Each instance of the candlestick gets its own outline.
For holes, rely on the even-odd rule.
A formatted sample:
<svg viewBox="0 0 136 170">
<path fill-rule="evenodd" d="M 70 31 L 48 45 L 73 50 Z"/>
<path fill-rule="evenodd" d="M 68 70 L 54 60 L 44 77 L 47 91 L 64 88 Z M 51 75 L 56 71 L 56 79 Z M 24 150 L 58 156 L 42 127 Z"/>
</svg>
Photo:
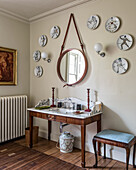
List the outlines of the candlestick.
<svg viewBox="0 0 136 170">
<path fill-rule="evenodd" d="M 88 96 L 87 97 L 88 109 L 84 110 L 87 112 L 90 112 L 91 111 L 90 106 L 90 99 L 89 92 L 90 94 L 90 89 L 87 89 L 87 92 Z"/>
<path fill-rule="evenodd" d="M 56 105 L 54 105 L 54 93 L 55 87 L 52 87 L 52 103 L 51 107 L 56 107 Z"/>
</svg>

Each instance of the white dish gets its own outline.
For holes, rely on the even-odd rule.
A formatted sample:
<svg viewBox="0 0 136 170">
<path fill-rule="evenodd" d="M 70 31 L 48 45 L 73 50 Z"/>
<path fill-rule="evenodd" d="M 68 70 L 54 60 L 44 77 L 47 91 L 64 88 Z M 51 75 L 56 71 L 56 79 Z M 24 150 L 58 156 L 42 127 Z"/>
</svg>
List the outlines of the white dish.
<svg viewBox="0 0 136 170">
<path fill-rule="evenodd" d="M 130 47 L 131 47 L 133 43 L 133 39 L 131 35 L 127 34 L 123 34 L 125 35 L 122 35 L 118 38 L 117 43 L 117 45 L 120 50 L 125 50 L 123 51 L 130 49 Z"/>
<path fill-rule="evenodd" d="M 40 66 L 36 66 L 34 70 L 34 75 L 37 77 L 41 77 L 43 73 L 43 68 Z"/>
<path fill-rule="evenodd" d="M 108 19 L 105 24 L 105 29 L 109 32 L 113 33 L 117 31 L 119 29 L 120 25 L 120 19 L 117 17 L 112 17 Z"/>
<path fill-rule="evenodd" d="M 121 74 L 125 73 L 128 69 L 128 63 L 126 59 L 122 58 L 119 58 L 117 59 L 113 62 L 112 67 L 113 71 L 119 74 Z"/>
<path fill-rule="evenodd" d="M 51 38 L 56 39 L 60 34 L 60 28 L 57 26 L 53 26 L 50 31 L 50 34 Z"/>
<path fill-rule="evenodd" d="M 97 28 L 100 22 L 100 20 L 98 16 L 97 15 L 94 15 L 90 16 L 90 17 L 87 22 L 87 26 L 88 28 L 93 30 Z"/>
<path fill-rule="evenodd" d="M 39 41 L 38 41 L 40 46 L 44 47 L 47 43 L 47 36 L 46 35 L 42 35 L 39 37 Z"/>
<path fill-rule="evenodd" d="M 33 57 L 34 61 L 38 62 L 40 60 L 41 56 L 41 52 L 38 50 L 33 53 Z"/>
</svg>

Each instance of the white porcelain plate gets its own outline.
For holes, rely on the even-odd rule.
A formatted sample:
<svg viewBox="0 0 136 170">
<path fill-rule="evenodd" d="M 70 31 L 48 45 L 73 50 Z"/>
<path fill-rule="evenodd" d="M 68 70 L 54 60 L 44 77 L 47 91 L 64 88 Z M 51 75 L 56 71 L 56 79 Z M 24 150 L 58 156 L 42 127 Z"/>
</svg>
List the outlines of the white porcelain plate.
<svg viewBox="0 0 136 170">
<path fill-rule="evenodd" d="M 43 47 L 47 44 L 47 36 L 45 35 L 41 35 L 39 38 L 39 45 Z"/>
<path fill-rule="evenodd" d="M 119 29 L 120 25 L 120 19 L 117 17 L 112 17 L 108 19 L 105 24 L 105 29 L 110 32 L 113 33 L 117 31 Z"/>
<path fill-rule="evenodd" d="M 87 22 L 87 26 L 88 28 L 93 30 L 97 28 L 99 26 L 99 22 L 100 22 L 99 16 L 95 15 L 94 15 L 90 16 L 90 17 Z"/>
<path fill-rule="evenodd" d="M 40 60 L 41 56 L 41 52 L 38 50 L 33 53 L 33 57 L 34 61 L 38 62 Z"/>
<path fill-rule="evenodd" d="M 40 66 L 36 66 L 34 70 L 34 75 L 37 77 L 41 77 L 43 73 L 43 68 Z"/>
<path fill-rule="evenodd" d="M 113 62 L 112 67 L 113 71 L 119 74 L 121 74 L 125 73 L 128 69 L 128 63 L 126 59 L 122 58 L 119 58 L 117 59 Z"/>
<path fill-rule="evenodd" d="M 57 26 L 53 26 L 50 31 L 50 34 L 51 38 L 56 39 L 60 34 L 60 28 Z"/>
<path fill-rule="evenodd" d="M 119 36 L 119 37 L 117 41 L 117 45 L 120 50 L 125 50 L 123 51 L 130 49 L 130 48 L 133 44 L 133 40 L 132 36 L 128 34 L 126 34 Z"/>
</svg>

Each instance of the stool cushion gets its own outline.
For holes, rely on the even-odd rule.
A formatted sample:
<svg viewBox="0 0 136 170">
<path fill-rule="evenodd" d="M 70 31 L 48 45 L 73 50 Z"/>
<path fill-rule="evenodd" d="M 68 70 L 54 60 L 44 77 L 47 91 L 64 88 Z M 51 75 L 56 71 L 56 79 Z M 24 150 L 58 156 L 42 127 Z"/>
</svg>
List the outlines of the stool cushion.
<svg viewBox="0 0 136 170">
<path fill-rule="evenodd" d="M 95 135 L 95 137 L 97 137 L 109 140 L 120 142 L 128 144 L 134 137 L 134 135 L 130 134 L 117 131 L 113 130 L 105 129 L 107 130 L 104 130 Z"/>
</svg>

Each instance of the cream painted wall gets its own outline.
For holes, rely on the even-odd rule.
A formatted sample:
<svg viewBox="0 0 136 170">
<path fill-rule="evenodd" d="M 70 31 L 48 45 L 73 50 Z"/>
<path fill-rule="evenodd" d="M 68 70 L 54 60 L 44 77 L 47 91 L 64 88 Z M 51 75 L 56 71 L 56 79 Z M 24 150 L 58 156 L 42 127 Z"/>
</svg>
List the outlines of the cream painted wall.
<svg viewBox="0 0 136 170">
<path fill-rule="evenodd" d="M 30 28 L 29 24 L 24 23 L 16 20 L 12 18 L 0 14 L 0 45 L 1 47 L 5 47 L 15 49 L 17 50 L 17 85 L 15 86 L 0 86 L 0 96 L 18 95 L 25 94 L 28 96 L 29 96 L 30 83 L 30 73 L 29 75 L 30 69 L 30 56 L 29 58 L 30 52 Z"/>
<path fill-rule="evenodd" d="M 86 100 L 86 88 L 96 89 L 98 95 L 98 99 L 103 102 L 104 106 L 103 108 L 102 125 L 102 129 L 109 128 L 132 133 L 136 135 L 136 89 L 135 91 L 136 83 L 135 75 L 136 71 L 136 57 L 135 34 L 136 28 L 135 17 L 136 13 L 135 8 L 136 4 L 135 0 L 127 1 L 129 0 L 92 0 L 92 1 L 52 15 L 31 24 L 30 27 L 30 90 L 31 106 L 33 106 L 41 99 L 47 98 L 51 97 L 51 87 L 57 87 L 56 97 L 62 98 L 71 96 Z M 63 84 L 59 79 L 57 75 L 56 66 L 67 25 L 69 19 L 70 13 L 74 13 L 76 21 L 85 45 L 88 62 L 88 72 L 84 80 L 79 84 L 74 87 L 67 87 L 63 88 Z M 117 48 L 116 43 L 117 40 L 120 35 L 127 33 L 132 35 L 134 39 L 134 45 L 129 51 L 122 51 Z M 127 59 L 129 63 L 129 69 L 126 74 L 118 75 L 112 70 L 112 62 L 119 57 L 123 57 Z M 121 28 L 115 33 L 110 33 L 105 30 L 105 21 L 112 16 L 118 16 L 121 20 Z M 35 50 L 45 51 L 50 55 L 52 60 L 50 64 L 49 64 L 41 59 L 37 64 L 32 58 L 32 55 Z M 93 14 L 97 14 L 100 16 L 101 20 L 100 26 L 94 31 L 88 29 L 86 25 L 87 19 Z M 92 138 L 95 133 L 96 135 L 96 124 L 94 123 L 87 127 L 87 133 L 86 150 L 93 151 L 92 145 Z M 72 47 L 79 48 L 79 43 L 76 36 L 75 31 L 72 26 L 69 33 L 65 49 Z M 112 155 L 113 159 L 125 160 L 125 151 L 116 147 L 112 152 L 107 151 L 108 155 Z M 69 130 L 72 134 L 76 136 L 76 146 L 80 147 L 80 127 L 71 125 L 64 130 Z M 35 119 L 35 123 L 40 126 L 40 135 L 47 137 L 47 120 Z M 100 42 L 103 44 L 106 54 L 105 58 L 102 58 L 96 54 L 93 48 L 95 43 Z M 59 38 L 55 39 L 50 39 L 50 30 L 54 25 L 58 25 L 62 29 Z M 53 121 L 52 135 L 52 139 L 57 140 L 59 136 L 59 123 Z M 42 78 L 36 78 L 33 73 L 34 67 L 40 64 L 44 70 Z M 43 34 L 47 35 L 48 39 L 48 44 L 44 47 L 40 47 L 38 43 L 38 37 Z"/>
</svg>

